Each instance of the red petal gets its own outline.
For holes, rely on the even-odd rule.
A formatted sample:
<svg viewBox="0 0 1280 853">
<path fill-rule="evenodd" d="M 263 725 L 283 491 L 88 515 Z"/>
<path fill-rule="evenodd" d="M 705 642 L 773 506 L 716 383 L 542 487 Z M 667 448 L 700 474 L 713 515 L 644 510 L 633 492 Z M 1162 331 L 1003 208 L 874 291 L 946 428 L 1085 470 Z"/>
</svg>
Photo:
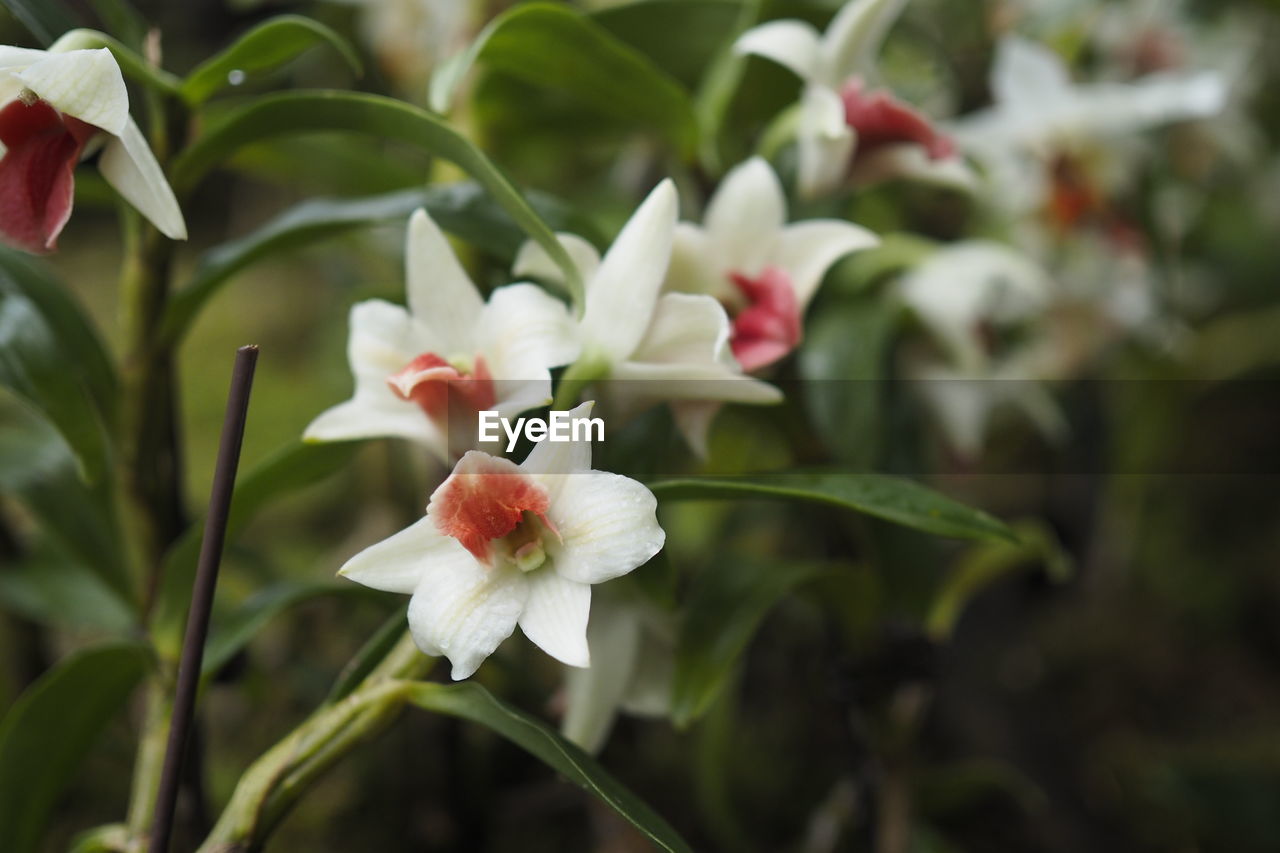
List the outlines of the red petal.
<svg viewBox="0 0 1280 853">
<path fill-rule="evenodd" d="M 550 526 L 545 517 L 550 502 L 546 491 L 518 466 L 510 461 L 473 450 L 464 455 L 450 476 L 433 494 L 428 507 L 428 514 L 434 516 L 437 530 L 456 539 L 479 560 L 487 564 L 491 561 L 491 543 L 512 533 L 520 523 L 525 512 L 532 512 Z"/>
<path fill-rule="evenodd" d="M 735 356 L 744 370 L 750 372 L 778 360 L 794 349 L 801 339 L 801 318 L 792 283 L 786 273 L 774 267 L 768 267 L 755 279 L 734 272 L 729 277 L 749 302 L 749 306 L 739 312 L 734 319 L 730 344 Z"/>
<path fill-rule="evenodd" d="M 9 242 L 27 251 L 42 253 L 54 249 L 57 237 L 71 214 L 74 186 L 74 170 L 85 144 L 98 129 L 76 119 L 63 116 L 43 100 L 28 105 L 21 100 L 14 100 L 0 109 L 0 140 L 8 149 L 0 160 L 0 231 Z"/>
<path fill-rule="evenodd" d="M 451 403 L 460 406 L 461 410 L 455 413 L 467 418 L 481 410 L 493 408 L 496 397 L 492 378 L 482 357 L 476 360 L 474 375 L 467 376 L 436 353 L 425 353 L 418 356 L 401 371 L 388 378 L 388 383 L 397 396 L 415 403 L 433 420 L 449 419 Z"/>
<path fill-rule="evenodd" d="M 888 144 L 907 142 L 922 145 L 932 160 L 944 159 L 955 154 L 955 145 L 950 138 L 938 132 L 923 114 L 884 91 L 866 93 L 861 79 L 855 78 L 847 83 L 841 93 L 846 115 L 846 123 L 857 132 L 858 153 L 863 153 Z"/>
</svg>

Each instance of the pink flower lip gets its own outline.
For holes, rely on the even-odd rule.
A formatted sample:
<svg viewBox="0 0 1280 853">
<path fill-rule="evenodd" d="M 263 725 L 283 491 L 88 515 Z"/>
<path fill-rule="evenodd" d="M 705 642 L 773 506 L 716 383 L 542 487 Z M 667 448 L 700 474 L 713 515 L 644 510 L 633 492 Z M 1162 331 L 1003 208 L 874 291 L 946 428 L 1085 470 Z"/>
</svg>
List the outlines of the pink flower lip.
<svg viewBox="0 0 1280 853">
<path fill-rule="evenodd" d="M 749 303 L 734 317 L 730 342 L 733 353 L 744 371 L 750 372 L 768 365 L 782 358 L 794 349 L 801 339 L 801 316 L 791 279 L 783 270 L 770 266 L 754 277 L 735 272 L 728 276 Z"/>
<path fill-rule="evenodd" d="M 922 146 L 933 161 L 945 159 L 956 155 L 956 144 L 947 136 L 939 132 L 923 114 L 883 90 L 867 92 L 861 78 L 855 77 L 847 82 L 841 91 L 847 124 L 857 132 L 857 157 L 886 145 L 898 143 L 914 143 Z"/>
<path fill-rule="evenodd" d="M 481 563 L 492 566 L 495 542 L 510 537 L 515 539 L 510 550 L 517 554 L 534 542 L 540 531 L 539 524 L 554 533 L 555 529 L 547 517 L 549 498 L 546 490 L 511 461 L 472 451 L 463 456 L 448 479 L 433 493 L 428 510 L 440 532 L 456 539 Z"/>
</svg>

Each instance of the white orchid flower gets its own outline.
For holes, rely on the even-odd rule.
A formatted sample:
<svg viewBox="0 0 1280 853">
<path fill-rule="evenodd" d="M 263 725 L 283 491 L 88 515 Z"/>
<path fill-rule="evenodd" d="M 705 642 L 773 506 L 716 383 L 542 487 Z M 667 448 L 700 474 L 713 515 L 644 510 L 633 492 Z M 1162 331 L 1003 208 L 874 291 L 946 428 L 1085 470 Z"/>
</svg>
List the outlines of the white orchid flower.
<svg viewBox="0 0 1280 853">
<path fill-rule="evenodd" d="M 734 45 L 738 53 L 758 55 L 787 67 L 804 81 L 797 130 L 797 183 L 800 194 L 808 198 L 837 189 L 849 177 L 859 186 L 898 176 L 968 187 L 973 179 L 954 147 L 923 115 L 885 91 L 868 91 L 863 80 L 887 32 L 907 0 L 853 0 L 842 7 L 823 34 L 804 21 L 790 20 L 772 21 L 745 32 Z"/>
<path fill-rule="evenodd" d="M 171 239 L 186 239 L 185 222 L 171 189 L 136 123 L 130 118 L 127 88 L 116 60 L 108 49 L 72 50 L 53 45 L 48 51 L 0 45 L 0 200 L 0 237 L 14 246 L 36 254 L 51 251 L 70 216 L 74 197 L 74 167 L 83 157 L 101 148 L 98 166 L 106 181 Z"/>
<path fill-rule="evenodd" d="M 584 669 L 574 668 L 566 672 L 565 709 L 560 732 L 589 753 L 598 753 L 605 743 L 619 712 L 646 717 L 662 717 L 670 714 L 676 633 L 673 615 L 616 589 L 619 584 L 604 586 L 595 600 L 587 634 L 592 656 L 592 667 Z"/>
<path fill-rule="evenodd" d="M 840 220 L 818 219 L 786 225 L 786 200 L 780 181 L 766 161 L 757 156 L 730 171 L 708 203 L 702 226 L 682 222 L 676 226 L 672 262 L 664 285 L 667 291 L 707 294 L 717 299 L 733 317 L 730 343 L 734 356 L 745 371 L 753 371 L 768 365 L 788 354 L 800 342 L 803 316 L 827 269 L 844 255 L 879 244 L 878 238 L 866 228 Z"/>
<path fill-rule="evenodd" d="M 591 606 L 591 586 L 626 574 L 656 555 L 666 538 L 656 519 L 656 498 L 643 484 L 617 474 L 591 470 L 591 447 L 587 441 L 561 442 L 542 441 L 521 465 L 474 450 L 463 456 L 452 473 L 432 494 L 424 519 L 351 558 L 339 574 L 371 588 L 411 595 L 407 618 L 415 642 L 426 654 L 446 656 L 451 662 L 453 679 L 467 678 L 519 626 L 528 638 L 557 660 L 576 668 L 590 665 L 587 629 Z M 593 405 L 587 402 L 571 412 L 573 417 L 586 417 Z"/>
<path fill-rule="evenodd" d="M 408 309 L 378 299 L 361 302 L 351 309 L 348 360 L 356 381 L 353 398 L 322 413 L 306 428 L 305 440 L 334 441 L 374 437 L 401 437 L 420 443 L 446 464 L 476 443 L 476 412 L 490 409 L 507 418 L 551 402 L 550 368 L 571 362 L 577 354 L 572 321 L 565 306 L 536 285 L 523 283 L 497 288 L 486 303 L 460 264 L 442 231 L 421 208 L 410 218 L 406 249 Z"/>
<path fill-rule="evenodd" d="M 1163 124 L 1213 115 L 1222 108 L 1227 94 L 1223 76 L 1213 72 L 1184 73 L 1164 72 L 1149 74 L 1132 83 L 1073 84 L 1065 64 L 1051 49 L 1011 34 L 998 44 L 991 78 L 994 106 L 957 121 L 950 129 L 960 146 L 985 165 L 998 199 L 1015 214 L 1043 207 L 1053 196 L 1055 172 L 1062 176 L 1062 156 L 1098 140 L 1107 140 Z"/>
<path fill-rule="evenodd" d="M 719 301 L 705 294 L 661 293 L 671 257 L 677 213 L 677 198 L 674 186 L 668 179 L 656 187 L 630 218 L 602 260 L 592 245 L 572 234 L 558 235 L 585 281 L 585 305 L 577 333 L 583 361 L 593 378 L 610 380 L 606 389 L 612 411 L 626 415 L 654 402 L 672 401 L 678 424 L 694 448 L 703 451 L 710 418 L 720 402 L 773 403 L 782 398 L 773 386 L 745 377 L 730 350 L 730 322 Z M 530 241 L 521 249 L 514 267 L 515 274 L 558 280 L 561 272 L 540 247 Z"/>
<path fill-rule="evenodd" d="M 1043 332 L 1046 315 L 1054 300 L 1053 285 L 1047 274 L 1029 259 L 1006 246 L 989 241 L 969 241 L 942 248 L 905 275 L 899 284 L 899 295 L 933 337 L 943 357 L 918 359 L 907 368 L 937 417 L 953 448 L 969 458 L 979 453 L 991 414 L 1000 407 L 1013 404 L 1027 413 L 1046 436 L 1056 439 L 1064 433 L 1062 417 L 1040 382 L 1048 378 L 1049 349 Z M 1001 338 L 1021 332 L 1021 339 L 1010 342 Z"/>
</svg>

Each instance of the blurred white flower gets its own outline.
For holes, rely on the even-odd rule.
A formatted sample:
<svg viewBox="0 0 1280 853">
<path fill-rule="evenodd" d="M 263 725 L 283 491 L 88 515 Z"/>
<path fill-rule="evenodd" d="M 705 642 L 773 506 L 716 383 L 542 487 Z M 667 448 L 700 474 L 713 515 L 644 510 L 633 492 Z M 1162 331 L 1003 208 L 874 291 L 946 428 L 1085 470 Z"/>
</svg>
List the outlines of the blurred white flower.
<svg viewBox="0 0 1280 853">
<path fill-rule="evenodd" d="M 734 45 L 737 52 L 762 56 L 789 68 L 805 82 L 797 129 L 797 183 L 800 194 L 809 198 L 832 191 L 849 179 L 860 185 L 899 176 L 963 186 L 971 184 L 971 175 L 948 138 L 937 132 L 926 117 L 884 90 L 868 91 L 862 75 L 868 71 L 890 25 L 900 13 L 907 0 L 853 0 L 842 7 L 823 34 L 801 20 L 772 21 L 745 32 Z"/>
<path fill-rule="evenodd" d="M 610 380 L 601 392 L 607 396 L 611 413 L 623 417 L 656 402 L 671 401 L 679 425 L 694 449 L 704 450 L 706 429 L 720 402 L 773 403 L 782 398 L 774 387 L 745 376 L 730 352 L 730 322 L 718 300 L 705 294 L 660 293 L 671 259 L 677 212 L 677 192 L 669 179 L 656 187 L 630 218 L 602 260 L 592 245 L 572 234 L 557 235 L 579 270 L 585 283 L 584 311 L 577 330 L 582 359 L 593 378 Z M 513 273 L 559 281 L 561 273 L 539 245 L 529 242 L 520 250 Z"/>
<path fill-rule="evenodd" d="M 477 411 L 491 409 L 508 418 L 551 401 L 550 368 L 571 362 L 577 354 L 573 323 L 564 305 L 534 284 L 521 283 L 495 289 L 486 304 L 462 267 L 446 238 L 423 209 L 410 218 L 406 250 L 408 309 L 378 299 L 352 306 L 348 358 L 356 382 L 353 398 L 320 414 L 306 429 L 305 440 L 334 441 L 373 437 L 402 437 L 420 443 L 446 464 L 477 443 Z"/>
<path fill-rule="evenodd" d="M 557 660 L 576 668 L 590 665 L 587 629 L 591 606 L 591 585 L 625 575 L 651 558 L 663 547 L 665 536 L 656 519 L 656 499 L 644 485 L 620 475 L 592 470 L 590 443 L 542 441 L 521 465 L 477 451 L 469 451 L 431 497 L 424 519 L 351 558 L 340 571 L 343 576 L 372 588 L 411 595 L 407 618 L 415 642 L 424 653 L 449 657 L 453 679 L 467 678 L 518 625 L 528 638 Z M 586 417 L 593 405 L 587 402 L 573 411 L 574 417 Z"/>
<path fill-rule="evenodd" d="M 378 61 L 380 69 L 413 101 L 425 98 L 428 81 L 438 65 L 466 44 L 477 25 L 477 4 L 468 0 L 336 0 L 362 9 L 360 29 Z"/>
<path fill-rule="evenodd" d="M 105 180 L 170 239 L 186 239 L 185 221 L 168 183 L 139 128 L 129 114 L 128 93 L 118 65 L 109 49 L 69 50 L 73 37 L 44 50 L 0 46 L 0 233 L 5 241 L 32 253 L 51 251 L 72 212 L 75 165 L 85 156 L 101 148 L 98 166 Z"/>
</svg>

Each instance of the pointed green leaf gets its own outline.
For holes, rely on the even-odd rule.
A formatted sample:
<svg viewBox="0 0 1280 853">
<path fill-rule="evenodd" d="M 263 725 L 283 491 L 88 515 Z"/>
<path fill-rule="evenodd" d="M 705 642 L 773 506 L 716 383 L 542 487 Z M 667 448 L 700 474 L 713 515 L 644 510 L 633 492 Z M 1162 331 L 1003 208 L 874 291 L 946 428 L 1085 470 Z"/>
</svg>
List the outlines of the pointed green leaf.
<svg viewBox="0 0 1280 853">
<path fill-rule="evenodd" d="M 981 511 L 964 505 L 910 480 L 875 474 L 808 473 L 780 473 L 746 476 L 701 477 L 650 482 L 649 487 L 660 500 L 741 499 L 765 499 L 820 503 L 853 510 L 936 535 L 968 539 L 993 539 L 1018 541 L 1013 532 L 1000 521 Z"/>
<path fill-rule="evenodd" d="M 181 189 L 191 189 L 209 170 L 245 145 L 280 135 L 305 132 L 346 130 L 406 142 L 454 163 L 476 180 L 529 236 L 541 245 L 565 273 L 568 289 L 577 306 L 581 304 L 582 284 L 578 271 L 552 231 L 497 167 L 475 146 L 443 120 L 409 104 L 376 95 L 335 91 L 287 92 L 256 99 L 236 109 L 196 141 L 176 161 L 173 171 L 173 183 Z"/>
<path fill-rule="evenodd" d="M 658 65 L 587 17 L 561 4 L 533 3 L 517 6 L 494 19 L 465 51 L 453 57 L 437 69 L 431 84 L 430 103 L 437 112 L 447 113 L 465 75 L 476 64 L 573 97 L 605 115 L 657 130 L 687 152 L 696 144 L 696 127 L 691 100 L 685 90 Z"/>
<path fill-rule="evenodd" d="M 726 555 L 697 574 L 691 586 L 677 642 L 674 679 L 672 691 L 672 717 L 677 726 L 686 726 L 702 715 L 712 704 L 728 681 L 738 660 L 768 613 L 779 601 L 797 587 L 819 576 L 828 567 L 810 563 L 753 561 Z"/>
<path fill-rule="evenodd" d="M 244 34 L 225 50 L 201 64 L 188 75 L 181 87 L 182 97 L 191 104 L 200 104 L 225 87 L 239 85 L 251 75 L 271 70 L 289 61 L 314 46 L 327 45 L 340 55 L 358 76 L 362 70 L 360 59 L 350 44 L 333 30 L 309 18 L 297 15 L 282 15 L 263 22 Z"/>
<path fill-rule="evenodd" d="M 11 250 L 0 248 L 0 387 L 7 387 L 47 417 L 74 451 L 83 477 L 92 483 L 100 479 L 108 467 L 109 447 L 103 417 L 110 417 L 115 383 L 111 369 L 95 333 L 76 307 L 54 281 L 31 262 Z"/>
<path fill-rule="evenodd" d="M 75 27 L 77 23 L 76 15 L 63 0 L 2 0 L 3 4 L 31 33 L 44 46 L 51 45 L 59 35 Z"/>
<path fill-rule="evenodd" d="M 28 688 L 0 722 L 0 848 L 9 853 L 25 853 L 36 849 L 59 794 L 75 773 L 78 764 L 113 717 L 121 710 L 133 689 L 151 665 L 147 649 L 137 643 L 119 643 L 87 649 L 69 656 Z"/>
<path fill-rule="evenodd" d="M 422 709 L 456 716 L 485 726 L 538 758 L 567 779 L 595 796 L 632 824 L 661 849 L 674 853 L 693 850 L 663 818 L 614 778 L 581 749 L 565 740 L 544 723 L 504 703 L 474 681 L 446 684 L 424 682 L 409 685 L 408 700 Z"/>
</svg>

